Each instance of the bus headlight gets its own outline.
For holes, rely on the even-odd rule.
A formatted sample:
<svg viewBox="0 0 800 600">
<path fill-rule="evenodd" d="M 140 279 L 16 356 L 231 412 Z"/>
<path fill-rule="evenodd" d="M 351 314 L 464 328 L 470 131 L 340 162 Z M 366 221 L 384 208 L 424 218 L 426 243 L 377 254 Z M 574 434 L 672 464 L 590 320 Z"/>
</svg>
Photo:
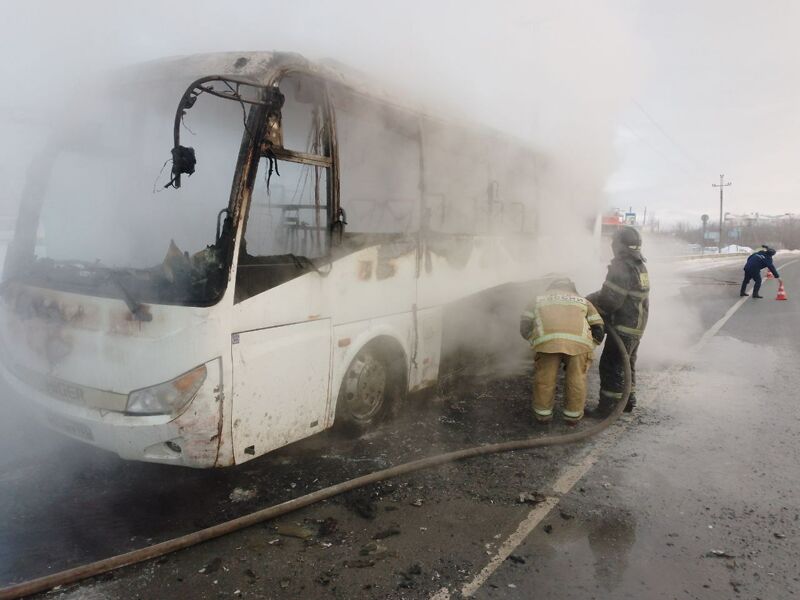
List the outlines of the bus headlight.
<svg viewBox="0 0 800 600">
<path fill-rule="evenodd" d="M 207 373 L 206 366 L 202 365 L 170 381 L 146 388 L 131 392 L 128 397 L 126 413 L 140 415 L 176 414 L 190 402 L 206 379 Z"/>
</svg>

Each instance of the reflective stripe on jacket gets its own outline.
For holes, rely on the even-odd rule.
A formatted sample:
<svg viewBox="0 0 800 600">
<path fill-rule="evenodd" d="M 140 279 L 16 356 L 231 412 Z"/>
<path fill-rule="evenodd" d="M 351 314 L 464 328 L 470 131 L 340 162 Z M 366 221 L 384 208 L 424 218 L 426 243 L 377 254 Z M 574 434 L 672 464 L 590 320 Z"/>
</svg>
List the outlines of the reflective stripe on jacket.
<svg viewBox="0 0 800 600">
<path fill-rule="evenodd" d="M 649 315 L 649 293 L 650 289 L 649 276 L 643 260 L 629 256 L 614 258 L 608 268 L 608 274 L 600 291 L 586 296 L 606 318 L 606 325 L 612 327 L 621 334 L 637 338 L 643 335 Z"/>
<path fill-rule="evenodd" d="M 556 353 L 575 355 L 593 351 L 596 345 L 592 336 L 591 327 L 595 325 L 603 325 L 603 320 L 591 302 L 580 296 L 568 291 L 550 290 L 546 295 L 538 296 L 522 315 L 523 320 L 529 319 L 532 325 L 529 341 L 537 352 Z"/>
</svg>

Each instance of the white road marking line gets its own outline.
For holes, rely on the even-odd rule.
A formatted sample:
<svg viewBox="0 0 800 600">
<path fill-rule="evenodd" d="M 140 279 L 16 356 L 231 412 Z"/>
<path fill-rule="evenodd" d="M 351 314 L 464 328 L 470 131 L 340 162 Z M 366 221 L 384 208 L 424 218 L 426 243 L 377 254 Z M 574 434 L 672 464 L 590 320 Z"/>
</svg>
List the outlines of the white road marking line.
<svg viewBox="0 0 800 600">
<path fill-rule="evenodd" d="M 703 348 L 709 340 L 715 336 L 727 322 L 750 297 L 741 297 L 725 314 L 722 318 L 717 321 L 712 327 L 708 329 L 697 343 L 690 348 L 690 353 L 696 352 Z M 799 261 L 799 259 L 794 259 L 780 266 L 781 269 Z"/>
<path fill-rule="evenodd" d="M 725 324 L 749 298 L 747 297 L 741 297 L 734 305 L 729 308 L 725 315 L 707 330 L 696 344 L 690 348 L 690 353 L 698 351 L 713 337 L 714 337 Z"/>
<path fill-rule="evenodd" d="M 610 447 L 628 427 L 631 421 L 618 422 L 616 426 L 607 431 L 598 443 L 576 464 L 566 469 L 552 485 L 552 491 L 559 496 L 551 496 L 531 510 L 517 528 L 504 542 L 486 566 L 469 582 L 462 587 L 461 594 L 465 597 L 472 596 L 538 525 L 559 503 L 561 498 L 569 492 L 597 462 L 604 451 Z M 703 335 L 699 341 L 690 348 L 690 354 L 698 351 L 711 340 L 749 298 L 742 297 L 728 309 L 724 316 L 711 326 Z M 683 368 L 683 365 L 675 365 L 659 375 L 647 387 L 649 391 L 660 391 L 662 382 L 668 377 Z M 451 600 L 450 589 L 443 587 L 429 598 L 432 600 Z M 789 261 L 780 267 L 783 268 L 800 260 L 800 258 Z"/>
<path fill-rule="evenodd" d="M 800 258 L 795 258 L 779 266 L 782 269 L 789 265 L 797 262 L 800 261 Z M 777 265 L 776 268 L 777 270 Z"/>
<path fill-rule="evenodd" d="M 563 473 L 559 477 L 552 486 L 553 492 L 559 496 L 567 494 L 574 486 L 597 461 L 599 457 L 599 453 L 610 445 L 609 442 L 618 437 L 621 432 L 627 426 L 622 426 L 615 429 L 612 434 L 607 436 L 603 439 L 597 452 L 591 452 L 584 457 L 578 464 L 569 468 Z"/>
<path fill-rule="evenodd" d="M 444 587 L 437 592 L 431 596 L 429 600 L 450 600 L 451 596 L 448 588 Z"/>
<path fill-rule="evenodd" d="M 538 504 L 519 525 L 515 531 L 507 538 L 486 566 L 471 581 L 464 585 L 461 591 L 463 596 L 468 597 L 475 593 L 495 571 L 552 510 L 559 502 L 559 497 L 547 497 L 544 501 Z"/>
<path fill-rule="evenodd" d="M 472 596 L 554 508 L 559 504 L 561 497 L 569 492 L 595 464 L 604 451 L 612 445 L 627 427 L 629 423 L 621 423 L 612 429 L 575 464 L 568 467 L 557 479 L 552 485 L 552 490 L 555 496 L 548 496 L 545 501 L 535 506 L 512 534 L 506 539 L 486 566 L 469 582 L 462 587 L 461 594 L 465 597 Z M 449 591 L 447 596 L 439 596 L 437 600 L 444 600 L 449 597 Z"/>
</svg>

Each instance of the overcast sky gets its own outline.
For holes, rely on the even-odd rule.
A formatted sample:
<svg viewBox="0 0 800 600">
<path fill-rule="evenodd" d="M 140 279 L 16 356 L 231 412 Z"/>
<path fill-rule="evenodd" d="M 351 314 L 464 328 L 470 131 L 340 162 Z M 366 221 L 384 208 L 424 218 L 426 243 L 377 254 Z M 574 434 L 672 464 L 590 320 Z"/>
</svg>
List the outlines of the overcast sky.
<svg viewBox="0 0 800 600">
<path fill-rule="evenodd" d="M 284 49 L 298 51 L 314 58 L 330 56 L 407 90 L 414 90 L 422 101 L 460 107 L 464 114 L 524 138 L 559 157 L 574 177 L 606 191 L 608 204 L 657 214 L 663 221 L 698 220 L 701 213 L 718 214 L 718 194 L 711 186 L 723 172 L 734 184 L 726 190 L 726 211 L 773 213 L 800 211 L 800 178 L 797 167 L 800 156 L 800 1 L 751 2 L 722 0 L 616 2 L 420 2 L 316 2 L 140 2 L 98 2 L 4 2 L 0 38 L 4 59 L 0 69 L 7 91 L 0 103 L 6 122 L 0 176 L 9 181 L 22 170 L 38 108 L 59 95 L 80 74 L 169 55 L 226 50 Z M 14 185 L 8 185 L 2 205 L 9 205 Z"/>
<path fill-rule="evenodd" d="M 635 23 L 644 67 L 641 80 L 621 118 L 618 133 L 622 162 L 607 187 L 620 204 L 649 205 L 668 217 L 696 217 L 702 212 L 718 215 L 718 190 L 710 188 L 722 172 L 734 184 L 726 190 L 726 211 L 771 213 L 800 212 L 800 76 L 800 2 L 772 0 L 768 2 L 715 1 L 675 2 L 649 2 L 639 10 Z"/>
</svg>

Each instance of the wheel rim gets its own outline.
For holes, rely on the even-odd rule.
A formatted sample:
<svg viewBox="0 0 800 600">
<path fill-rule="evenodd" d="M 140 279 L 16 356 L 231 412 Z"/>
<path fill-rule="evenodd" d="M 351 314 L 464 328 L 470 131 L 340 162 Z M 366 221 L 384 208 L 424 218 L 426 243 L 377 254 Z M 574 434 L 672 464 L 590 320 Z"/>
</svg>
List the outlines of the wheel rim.
<svg viewBox="0 0 800 600">
<path fill-rule="evenodd" d="M 387 370 L 381 361 L 370 354 L 366 354 L 354 361 L 347 378 L 347 399 L 348 411 L 353 419 L 357 421 L 367 422 L 373 419 L 380 411 L 384 405 L 387 383 Z"/>
</svg>

